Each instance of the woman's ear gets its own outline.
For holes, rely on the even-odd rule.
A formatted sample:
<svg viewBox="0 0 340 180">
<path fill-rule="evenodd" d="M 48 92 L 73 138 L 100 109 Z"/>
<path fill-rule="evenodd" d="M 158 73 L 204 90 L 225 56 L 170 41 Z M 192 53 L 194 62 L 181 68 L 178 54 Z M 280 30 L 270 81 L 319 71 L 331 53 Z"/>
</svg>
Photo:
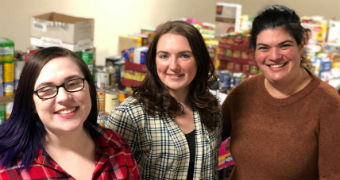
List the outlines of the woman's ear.
<svg viewBox="0 0 340 180">
<path fill-rule="evenodd" d="M 299 53 L 302 58 L 305 54 L 305 50 L 306 51 L 304 43 L 301 43 L 301 45 L 299 45 L 299 50 L 300 52 Z"/>
</svg>

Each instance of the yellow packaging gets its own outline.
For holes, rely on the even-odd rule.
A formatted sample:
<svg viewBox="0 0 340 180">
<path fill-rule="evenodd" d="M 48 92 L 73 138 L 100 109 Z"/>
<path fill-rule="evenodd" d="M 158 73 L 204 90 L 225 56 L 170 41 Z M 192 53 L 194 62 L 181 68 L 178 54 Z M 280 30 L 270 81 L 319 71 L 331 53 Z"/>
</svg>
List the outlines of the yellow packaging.
<svg viewBox="0 0 340 180">
<path fill-rule="evenodd" d="M 97 102 L 98 112 L 102 112 L 100 111 L 104 112 L 105 110 L 105 91 L 100 89 L 97 89 Z"/>
<path fill-rule="evenodd" d="M 14 61 L 9 62 L 11 61 L 7 62 L 6 61 L 3 65 L 3 82 L 14 82 Z"/>
</svg>

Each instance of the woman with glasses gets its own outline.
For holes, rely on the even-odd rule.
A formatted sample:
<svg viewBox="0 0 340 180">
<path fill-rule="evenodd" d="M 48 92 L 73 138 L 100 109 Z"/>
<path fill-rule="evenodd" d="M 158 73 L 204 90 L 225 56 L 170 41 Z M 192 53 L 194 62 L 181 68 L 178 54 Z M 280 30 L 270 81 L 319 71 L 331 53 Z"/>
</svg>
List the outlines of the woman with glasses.
<svg viewBox="0 0 340 180">
<path fill-rule="evenodd" d="M 0 125 L 0 179 L 101 179 L 140 179 L 136 163 L 122 137 L 111 130 L 99 127 L 97 123 L 97 114 L 96 91 L 92 77 L 86 65 L 79 56 L 68 50 L 56 47 L 41 49 L 32 55 L 24 66 L 14 98 L 14 105 L 10 118 Z"/>
</svg>

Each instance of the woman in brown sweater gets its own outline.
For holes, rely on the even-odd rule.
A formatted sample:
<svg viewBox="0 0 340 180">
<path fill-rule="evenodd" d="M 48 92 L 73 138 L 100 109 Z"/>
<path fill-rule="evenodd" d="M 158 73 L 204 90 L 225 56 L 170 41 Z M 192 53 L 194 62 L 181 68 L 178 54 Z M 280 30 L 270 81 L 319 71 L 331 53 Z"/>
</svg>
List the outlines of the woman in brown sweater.
<svg viewBox="0 0 340 180">
<path fill-rule="evenodd" d="M 340 179 L 340 97 L 335 89 L 314 75 L 304 67 L 304 51 L 303 28 L 300 23 L 299 17 L 293 10 L 283 6 L 274 5 L 261 12 L 254 20 L 251 32 L 251 46 L 255 51 L 255 61 L 263 73 L 248 79 L 235 88 L 228 96 L 223 105 L 224 131 L 224 138 L 231 136 L 231 153 L 235 162 L 235 166 L 231 174 L 231 179 Z"/>
</svg>

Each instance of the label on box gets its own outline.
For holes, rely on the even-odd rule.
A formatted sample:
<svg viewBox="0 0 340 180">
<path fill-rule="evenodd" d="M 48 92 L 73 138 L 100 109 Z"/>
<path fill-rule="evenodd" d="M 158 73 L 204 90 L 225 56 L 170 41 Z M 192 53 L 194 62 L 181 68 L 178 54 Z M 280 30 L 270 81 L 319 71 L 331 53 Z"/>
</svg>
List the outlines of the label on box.
<svg viewBox="0 0 340 180">
<path fill-rule="evenodd" d="M 61 47 L 74 51 L 81 51 L 85 49 L 88 49 L 93 48 L 93 41 L 89 39 L 85 40 L 78 41 L 76 44 L 73 44 L 63 43 L 61 40 L 52 38 L 44 37 L 38 38 L 30 37 L 31 45 L 32 45 L 40 47 L 46 47 L 57 46 Z"/>
<path fill-rule="evenodd" d="M 34 20 L 33 21 L 33 27 L 38 30 L 46 32 L 47 30 L 47 23 L 45 22 Z"/>
</svg>

